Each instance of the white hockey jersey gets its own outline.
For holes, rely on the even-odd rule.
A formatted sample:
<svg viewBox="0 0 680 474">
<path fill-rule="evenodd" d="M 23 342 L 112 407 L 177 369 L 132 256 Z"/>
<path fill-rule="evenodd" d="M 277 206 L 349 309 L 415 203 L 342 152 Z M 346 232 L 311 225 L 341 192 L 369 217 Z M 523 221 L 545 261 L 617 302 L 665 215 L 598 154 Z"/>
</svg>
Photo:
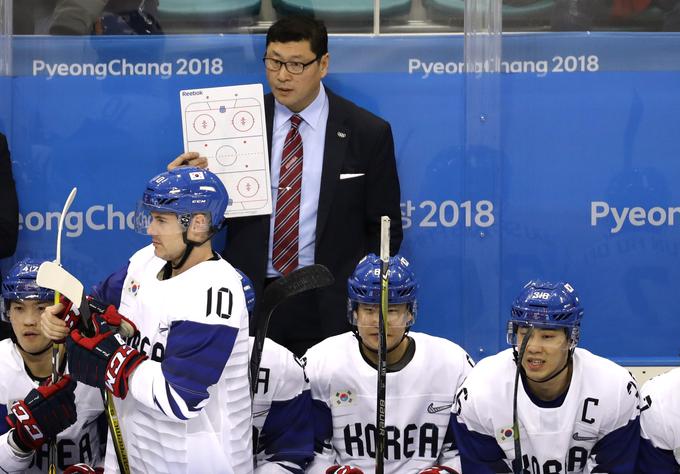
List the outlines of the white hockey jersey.
<svg viewBox="0 0 680 474">
<path fill-rule="evenodd" d="M 130 378 L 130 391 L 124 400 L 114 398 L 132 472 L 157 473 L 245 474 L 253 472 L 251 406 L 248 375 L 248 315 L 239 276 L 229 263 L 219 257 L 203 262 L 170 279 L 160 281 L 157 276 L 167 262 L 154 256 L 153 246 L 147 246 L 131 257 L 123 282 L 119 311 L 135 323 L 141 333 L 128 342 L 151 358 L 141 363 Z M 114 449 L 109 438 L 105 468 L 107 473 L 118 472 Z"/>
<path fill-rule="evenodd" d="M 472 367 L 472 361 L 462 348 L 448 340 L 411 331 L 409 335 L 415 343 L 415 353 L 409 363 L 398 371 L 386 373 L 386 423 L 387 439 L 385 472 L 393 474 L 411 474 L 436 464 L 446 465 L 460 471 L 460 465 L 447 430 L 456 391 Z M 366 473 L 373 472 L 375 465 L 377 370 L 362 357 L 359 344 L 353 333 L 349 332 L 325 340 L 309 349 L 305 356 L 315 410 L 316 455 L 308 473 L 323 473 L 332 464 L 349 465 L 361 468 Z"/>
<path fill-rule="evenodd" d="M 586 350 L 578 348 L 574 351 L 571 383 L 564 397 L 550 404 L 531 397 L 520 382 L 517 399 L 520 437 L 524 472 L 536 474 L 559 473 L 587 473 L 596 472 L 614 474 L 634 472 L 635 458 L 639 441 L 639 423 L 638 392 L 635 381 L 625 369 L 606 359 L 594 355 Z M 515 457 L 513 434 L 513 399 L 515 367 L 512 348 L 480 361 L 470 374 L 457 395 L 453 425 L 456 441 L 459 448 L 464 472 L 485 473 L 512 473 L 511 464 Z"/>
<path fill-rule="evenodd" d="M 25 398 L 31 390 L 38 387 L 38 383 L 27 374 L 23 360 L 14 343 L 9 338 L 0 342 L 0 434 L 0 473 L 47 473 L 49 465 L 48 460 L 49 447 L 47 443 L 31 456 L 24 458 L 17 457 L 8 445 L 9 427 L 6 423 L 5 417 L 9 409 L 14 402 Z M 68 466 L 78 463 L 85 463 L 95 466 L 102 465 L 104 445 L 103 436 L 106 425 L 103 416 L 104 407 L 99 389 L 78 383 L 75 390 L 75 398 L 77 417 L 76 423 L 57 436 L 57 468 L 60 473 Z"/>
<path fill-rule="evenodd" d="M 653 378 L 643 385 L 641 392 L 641 414 L 640 418 L 642 439 L 639 452 L 637 473 L 646 474 L 655 474 L 676 473 L 680 472 L 680 367 L 671 371 Z"/>
<path fill-rule="evenodd" d="M 290 474 L 302 474 L 314 455 L 314 442 L 313 423 L 311 415 L 312 405 L 308 379 L 305 373 L 302 361 L 286 348 L 269 339 L 265 339 L 253 404 L 253 429 L 256 465 L 255 474 L 273 473 Z M 251 350 L 255 339 L 250 337 Z"/>
</svg>

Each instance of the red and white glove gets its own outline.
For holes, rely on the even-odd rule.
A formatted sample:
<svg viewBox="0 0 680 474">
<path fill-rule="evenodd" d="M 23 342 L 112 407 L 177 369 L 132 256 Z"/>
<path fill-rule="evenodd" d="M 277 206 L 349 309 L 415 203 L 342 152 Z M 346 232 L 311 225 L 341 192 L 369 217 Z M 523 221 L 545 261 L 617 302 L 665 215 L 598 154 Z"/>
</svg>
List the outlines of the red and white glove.
<svg viewBox="0 0 680 474">
<path fill-rule="evenodd" d="M 78 324 L 80 320 L 80 313 L 79 308 L 75 307 L 71 301 L 60 294 L 60 298 L 59 302 L 63 305 L 62 311 L 55 316 L 63 320 L 66 324 L 69 330 L 73 330 Z M 65 342 L 65 338 L 54 342 L 58 344 L 61 344 Z"/>
<path fill-rule="evenodd" d="M 103 318 L 110 327 L 124 338 L 132 337 L 138 332 L 135 324 L 127 318 L 119 313 L 114 305 L 107 305 L 88 296 L 88 303 L 90 310 L 93 315 L 97 314 L 101 314 Z"/>
<path fill-rule="evenodd" d="M 19 448 L 26 452 L 37 449 L 51 439 L 56 438 L 57 434 L 72 425 L 77 420 L 74 391 L 77 383 L 68 376 L 64 376 L 56 384 L 41 386 L 30 391 L 24 399 L 17 401 L 11 406 L 10 411 L 6 418 L 7 422 L 14 430 L 13 439 Z"/>
<path fill-rule="evenodd" d="M 133 372 L 147 357 L 135 349 L 125 344 L 120 335 L 114 333 L 102 315 L 97 314 L 91 319 L 96 333 L 90 337 L 85 336 L 77 329 L 72 331 L 66 341 L 70 373 L 73 378 L 80 382 L 94 387 L 109 390 L 114 396 L 124 399 L 128 391 L 128 381 Z"/>
<path fill-rule="evenodd" d="M 108 305 L 88 296 L 87 299 L 92 318 L 98 314 L 102 316 L 109 326 L 125 338 L 133 336 L 138 331 L 134 323 L 120 314 L 113 305 Z M 60 298 L 60 302 L 64 307 L 61 312 L 56 315 L 65 322 L 70 331 L 77 328 L 81 318 L 79 308 L 74 307 L 72 302 L 62 295 Z M 63 343 L 64 340 L 54 342 Z"/>
<path fill-rule="evenodd" d="M 459 474 L 457 471 L 451 468 L 444 466 L 435 465 L 429 468 L 419 471 L 419 474 Z"/>
<path fill-rule="evenodd" d="M 335 465 L 328 468 L 325 472 L 325 474 L 364 474 L 364 472 L 359 468 L 348 465 Z"/>
<path fill-rule="evenodd" d="M 93 468 L 87 464 L 83 463 L 79 463 L 68 467 L 63 471 L 63 474 L 104 474 L 104 469 L 100 467 Z"/>
</svg>

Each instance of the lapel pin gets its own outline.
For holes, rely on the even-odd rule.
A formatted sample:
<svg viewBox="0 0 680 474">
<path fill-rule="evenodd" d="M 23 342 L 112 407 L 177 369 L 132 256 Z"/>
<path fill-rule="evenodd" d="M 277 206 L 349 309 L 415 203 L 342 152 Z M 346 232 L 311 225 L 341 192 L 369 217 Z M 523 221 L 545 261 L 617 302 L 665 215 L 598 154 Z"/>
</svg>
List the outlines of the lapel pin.
<svg viewBox="0 0 680 474">
<path fill-rule="evenodd" d="M 338 130 L 337 135 L 340 138 L 346 138 L 346 136 L 347 136 L 345 132 L 339 131 Z"/>
</svg>

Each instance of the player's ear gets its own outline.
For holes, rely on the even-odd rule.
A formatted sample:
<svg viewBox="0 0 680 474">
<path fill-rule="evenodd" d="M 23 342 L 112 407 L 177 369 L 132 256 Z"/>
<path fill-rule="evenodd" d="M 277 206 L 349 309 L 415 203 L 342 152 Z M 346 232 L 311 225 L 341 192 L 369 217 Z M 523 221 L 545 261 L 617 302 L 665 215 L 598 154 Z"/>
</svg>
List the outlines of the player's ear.
<svg viewBox="0 0 680 474">
<path fill-rule="evenodd" d="M 207 215 L 202 213 L 193 214 L 190 225 L 190 230 L 196 233 L 205 233 L 209 231 L 210 223 Z"/>
</svg>

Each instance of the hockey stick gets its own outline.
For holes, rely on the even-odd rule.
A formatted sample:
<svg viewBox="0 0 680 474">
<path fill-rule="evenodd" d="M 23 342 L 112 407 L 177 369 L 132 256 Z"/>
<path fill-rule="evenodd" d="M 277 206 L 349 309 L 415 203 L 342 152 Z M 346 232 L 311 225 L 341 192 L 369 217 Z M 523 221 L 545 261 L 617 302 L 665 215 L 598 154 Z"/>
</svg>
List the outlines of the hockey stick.
<svg viewBox="0 0 680 474">
<path fill-rule="evenodd" d="M 84 292 L 84 287 L 80 281 L 62 267 L 53 262 L 44 262 L 38 269 L 36 281 L 39 286 L 61 292 L 68 299 L 79 308 L 80 316 L 80 322 L 86 331 L 92 331 L 90 307 Z M 101 394 L 105 405 L 108 424 L 110 430 L 120 472 L 124 474 L 130 474 L 128 458 L 115 406 L 109 392 L 102 389 Z"/>
<path fill-rule="evenodd" d="M 82 304 L 84 289 L 83 284 L 66 270 L 55 262 L 46 261 L 39 266 L 36 279 L 36 283 L 41 287 L 51 289 L 57 293 L 61 293 L 74 304 L 78 309 Z"/>
<path fill-rule="evenodd" d="M 289 274 L 274 281 L 264 290 L 262 302 L 257 308 L 255 314 L 255 337 L 250 362 L 250 371 L 251 397 L 254 396 L 265 337 L 271 316 L 278 305 L 288 298 L 309 290 L 330 286 L 334 281 L 334 277 L 326 267 L 318 263 L 295 270 Z"/>
<path fill-rule="evenodd" d="M 61 241 L 65 218 L 71 205 L 75 198 L 77 192 L 77 188 L 73 187 L 65 202 L 60 215 L 58 223 L 56 251 L 56 257 L 55 264 L 61 265 Z M 56 384 L 60 375 L 59 371 L 60 365 L 60 356 L 62 349 L 62 344 L 52 343 L 52 383 Z M 56 438 L 50 441 L 48 459 L 49 466 L 48 471 L 49 474 L 56 474 L 57 451 Z M 54 304 L 59 304 L 59 292 L 55 292 Z"/>
<path fill-rule="evenodd" d="M 520 346 L 516 368 L 514 387 L 513 404 L 513 434 L 515 457 L 513 463 L 513 474 L 521 474 L 523 469 L 523 464 L 519 425 L 517 405 L 518 388 L 522 362 L 526 349 L 528 343 L 533 333 L 533 326 L 529 326 L 527 333 L 524 337 Z"/>
<path fill-rule="evenodd" d="M 381 282 L 378 333 L 379 344 L 378 359 L 377 395 L 376 420 L 376 474 L 383 474 L 386 443 L 386 386 L 387 356 L 386 342 L 388 327 L 387 317 L 388 313 L 388 281 L 390 230 L 390 218 L 382 215 L 381 222 L 380 253 L 381 266 L 380 271 Z"/>
</svg>

